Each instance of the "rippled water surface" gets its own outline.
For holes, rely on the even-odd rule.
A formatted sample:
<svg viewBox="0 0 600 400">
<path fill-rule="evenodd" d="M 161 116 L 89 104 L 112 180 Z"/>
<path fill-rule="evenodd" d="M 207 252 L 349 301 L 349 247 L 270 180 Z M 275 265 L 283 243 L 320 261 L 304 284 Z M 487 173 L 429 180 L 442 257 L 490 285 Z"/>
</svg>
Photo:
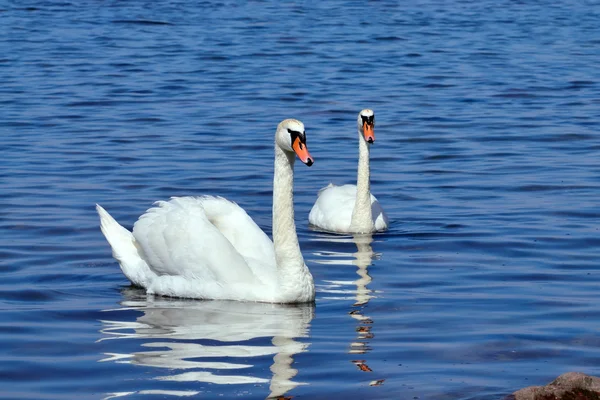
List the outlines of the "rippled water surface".
<svg viewBox="0 0 600 400">
<path fill-rule="evenodd" d="M 203 398 L 392 399 L 497 399 L 526 385 L 543 384 L 567 370 L 600 375 L 599 301 L 600 95 L 600 3 L 592 1 L 424 1 L 406 2 L 282 2 L 0 1 L 0 377 L 2 398 L 69 399 L 199 397 Z M 278 122 L 291 116 L 303 120 L 315 166 L 296 165 L 295 203 L 300 245 L 318 286 L 315 305 L 291 306 L 152 298 L 129 286 L 99 229 L 94 204 L 99 202 L 128 229 L 153 201 L 179 195 L 219 194 L 236 201 L 270 234 L 274 131 Z M 365 106 L 376 110 L 376 141 L 371 152 L 372 189 L 391 218 L 391 230 L 373 237 L 335 236 L 309 230 L 306 218 L 320 188 L 329 182 L 352 183 L 356 178 L 357 149 L 356 114 Z"/>
</svg>

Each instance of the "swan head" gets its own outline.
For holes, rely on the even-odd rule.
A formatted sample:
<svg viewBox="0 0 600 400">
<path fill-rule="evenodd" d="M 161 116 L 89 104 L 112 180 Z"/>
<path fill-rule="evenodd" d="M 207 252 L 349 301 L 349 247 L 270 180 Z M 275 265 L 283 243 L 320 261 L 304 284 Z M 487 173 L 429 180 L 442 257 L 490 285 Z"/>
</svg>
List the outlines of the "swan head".
<svg viewBox="0 0 600 400">
<path fill-rule="evenodd" d="M 365 141 L 370 144 L 374 143 L 375 139 L 374 128 L 375 123 L 374 114 L 373 110 L 369 109 L 363 109 L 359 114 L 357 119 L 357 123 L 358 129 Z"/>
<path fill-rule="evenodd" d="M 302 162 L 308 166 L 312 165 L 314 161 L 308 150 L 306 143 L 306 138 L 304 124 L 298 120 L 292 119 L 286 119 L 279 124 L 276 134 L 276 143 L 283 151 L 295 153 Z"/>
</svg>

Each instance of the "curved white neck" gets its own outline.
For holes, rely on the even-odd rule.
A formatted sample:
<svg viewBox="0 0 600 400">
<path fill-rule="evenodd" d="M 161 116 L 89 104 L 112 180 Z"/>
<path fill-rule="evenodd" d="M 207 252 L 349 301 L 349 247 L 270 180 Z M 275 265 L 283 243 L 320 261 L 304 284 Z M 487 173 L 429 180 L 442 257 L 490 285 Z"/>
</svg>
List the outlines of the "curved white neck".
<svg viewBox="0 0 600 400">
<path fill-rule="evenodd" d="M 351 230 L 354 232 L 372 232 L 374 228 L 372 217 L 371 206 L 370 181 L 369 152 L 369 148 L 359 128 L 359 159 L 358 164 L 357 187 L 356 199 L 351 221 Z"/>
<path fill-rule="evenodd" d="M 292 296 L 300 290 L 305 291 L 312 283 L 312 276 L 305 264 L 301 253 L 294 220 L 293 191 L 293 169 L 295 158 L 295 154 L 284 152 L 279 146 L 275 144 L 275 158 L 273 192 L 273 239 L 279 282 L 279 286 L 286 296 Z"/>
</svg>

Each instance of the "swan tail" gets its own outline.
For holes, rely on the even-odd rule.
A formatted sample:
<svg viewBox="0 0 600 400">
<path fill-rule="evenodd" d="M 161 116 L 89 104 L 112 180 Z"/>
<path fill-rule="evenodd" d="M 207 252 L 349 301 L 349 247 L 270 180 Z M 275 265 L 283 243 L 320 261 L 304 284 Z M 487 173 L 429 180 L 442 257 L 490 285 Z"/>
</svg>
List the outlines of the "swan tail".
<svg viewBox="0 0 600 400">
<path fill-rule="evenodd" d="M 151 276 L 155 275 L 151 270 L 142 255 L 144 253 L 137 243 L 132 233 L 122 226 L 104 209 L 100 205 L 96 204 L 96 209 L 100 218 L 100 226 L 101 230 L 111 247 L 113 256 L 119 263 L 124 274 L 134 285 L 147 288 L 150 283 Z"/>
</svg>

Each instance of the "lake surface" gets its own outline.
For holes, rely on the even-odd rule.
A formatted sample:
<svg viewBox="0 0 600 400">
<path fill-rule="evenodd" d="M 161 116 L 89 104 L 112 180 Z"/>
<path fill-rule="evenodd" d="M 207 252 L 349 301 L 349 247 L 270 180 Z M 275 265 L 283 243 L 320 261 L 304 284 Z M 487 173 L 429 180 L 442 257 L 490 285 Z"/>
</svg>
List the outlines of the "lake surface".
<svg viewBox="0 0 600 400">
<path fill-rule="evenodd" d="M 289 2 L 14 1 L 0 1 L 0 399 L 214 398 L 375 399 L 498 399 L 526 385 L 545 384 L 567 370 L 600 375 L 600 230 L 600 4 L 596 1 L 541 1 Z M 274 131 L 280 120 L 291 117 L 304 121 L 315 166 L 308 168 L 297 162 L 295 188 L 296 219 L 302 252 L 318 286 L 315 305 L 291 306 L 153 298 L 129 286 L 100 231 L 94 205 L 98 202 L 128 229 L 154 201 L 172 196 L 214 194 L 236 201 L 270 234 Z M 306 219 L 319 189 L 329 183 L 353 183 L 356 178 L 357 152 L 356 115 L 366 106 L 376 111 L 376 141 L 371 150 L 372 189 L 391 219 L 391 230 L 371 237 L 334 236 L 310 230 Z"/>
</svg>

